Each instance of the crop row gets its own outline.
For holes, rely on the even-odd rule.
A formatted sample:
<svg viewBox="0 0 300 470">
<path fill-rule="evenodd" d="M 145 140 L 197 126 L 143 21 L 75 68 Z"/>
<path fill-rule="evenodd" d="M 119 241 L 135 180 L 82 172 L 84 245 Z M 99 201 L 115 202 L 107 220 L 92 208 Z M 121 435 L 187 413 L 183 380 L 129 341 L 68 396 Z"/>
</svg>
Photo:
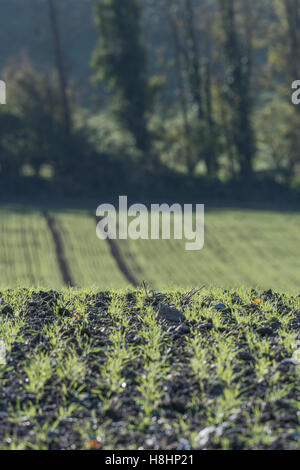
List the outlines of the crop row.
<svg viewBox="0 0 300 470">
<path fill-rule="evenodd" d="M 157 320 L 157 304 L 147 298 L 142 290 L 126 293 L 119 292 L 73 291 L 38 293 L 32 291 L 16 290 L 2 293 L 6 309 L 1 309 L 0 336 L 6 348 L 6 358 L 2 364 L 0 378 L 1 385 L 0 408 L 7 411 L 1 414 L 0 448 L 37 449 L 60 448 L 166 448 L 170 449 L 209 448 L 227 449 L 266 448 L 297 448 L 299 444 L 299 298 L 279 296 L 271 292 L 257 293 L 244 290 L 234 293 L 206 289 L 194 297 L 185 311 L 186 320 L 181 324 Z M 179 308 L 183 291 L 167 293 L 165 302 Z"/>
</svg>

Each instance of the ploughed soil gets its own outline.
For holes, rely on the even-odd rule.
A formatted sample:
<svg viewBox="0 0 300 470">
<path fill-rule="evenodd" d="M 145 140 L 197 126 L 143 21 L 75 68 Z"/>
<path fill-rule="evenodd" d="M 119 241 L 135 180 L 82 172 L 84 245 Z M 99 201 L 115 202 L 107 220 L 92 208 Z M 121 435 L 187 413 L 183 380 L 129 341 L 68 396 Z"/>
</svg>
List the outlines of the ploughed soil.
<svg viewBox="0 0 300 470">
<path fill-rule="evenodd" d="M 146 359 L 143 353 L 150 340 L 145 333 L 143 317 L 151 305 L 151 299 L 145 299 L 143 304 L 137 299 L 142 293 L 119 294 L 122 313 L 128 320 L 126 329 L 111 307 L 113 293 L 84 294 L 84 312 L 74 300 L 53 291 L 29 293 L 24 290 L 24 301 L 20 310 L 15 309 L 13 300 L 3 294 L 0 307 L 0 324 L 2 334 L 14 325 L 19 325 L 19 330 L 15 332 L 0 368 L 0 448 L 51 449 L 250 449 L 299 449 L 299 354 L 296 354 L 299 340 L 300 318 L 299 300 L 268 291 L 261 293 L 252 291 L 247 302 L 236 293 L 225 292 L 221 300 L 210 294 L 193 299 L 186 310 L 186 320 L 178 324 L 156 318 L 162 333 L 159 348 L 159 357 Z M 148 374 L 155 361 L 161 361 L 163 371 L 157 377 L 155 404 L 149 412 L 140 387 L 142 376 Z M 30 383 L 37 379 L 28 372 L 30 366 L 37 357 L 42 361 L 50 357 L 51 372 L 39 392 L 30 388 Z M 112 367 L 113 354 L 111 336 L 114 329 L 120 330 L 128 355 Z M 84 365 L 84 373 L 77 372 L 75 363 L 64 377 L 58 371 L 64 360 L 70 364 L 70 354 Z M 201 363 L 197 374 L 194 362 L 198 357 L 189 342 L 196 337 L 200 338 L 206 353 L 198 358 Z M 103 372 L 107 368 L 121 378 L 117 388 Z M 165 303 L 178 306 L 176 293 L 169 293 Z M 43 363 L 31 371 L 43 380 Z"/>
</svg>

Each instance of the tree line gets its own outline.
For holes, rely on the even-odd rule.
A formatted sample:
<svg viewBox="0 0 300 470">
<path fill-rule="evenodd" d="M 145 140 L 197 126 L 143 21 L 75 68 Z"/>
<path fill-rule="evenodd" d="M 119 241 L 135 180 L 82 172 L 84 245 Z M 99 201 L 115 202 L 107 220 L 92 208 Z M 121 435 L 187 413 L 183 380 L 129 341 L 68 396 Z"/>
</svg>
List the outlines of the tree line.
<svg viewBox="0 0 300 470">
<path fill-rule="evenodd" d="M 46 74 L 26 60 L 21 64 L 12 60 L 1 70 L 10 90 L 11 102 L 0 110 L 0 178 L 4 181 L 16 181 L 29 172 L 36 179 L 47 176 L 50 184 L 79 192 L 85 187 L 107 186 L 117 189 L 120 178 L 128 184 L 167 184 L 171 180 L 197 181 L 197 177 L 209 182 L 226 181 L 272 180 L 288 186 L 297 186 L 299 162 L 299 108 L 291 103 L 291 85 L 300 75 L 300 0 L 173 0 L 93 0 L 93 15 L 99 39 L 91 52 L 91 65 L 96 95 L 100 83 L 105 85 L 105 99 L 95 99 L 91 110 L 76 102 L 76 90 L 66 66 L 68 51 L 64 46 L 64 23 L 57 0 L 43 0 L 52 40 L 52 70 Z"/>
</svg>

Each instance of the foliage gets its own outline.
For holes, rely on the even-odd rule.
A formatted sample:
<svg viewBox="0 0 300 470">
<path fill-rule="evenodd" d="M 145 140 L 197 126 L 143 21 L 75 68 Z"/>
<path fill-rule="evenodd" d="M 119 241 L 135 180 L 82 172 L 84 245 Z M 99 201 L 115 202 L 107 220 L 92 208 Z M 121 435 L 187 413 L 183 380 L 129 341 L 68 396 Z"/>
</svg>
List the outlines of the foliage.
<svg viewBox="0 0 300 470">
<path fill-rule="evenodd" d="M 141 9 L 138 0 L 130 0 L 125 3 L 121 0 L 100 0 L 96 5 L 96 21 L 100 36 L 99 42 L 95 52 L 93 64 L 99 70 L 98 78 L 107 81 L 110 87 L 115 93 L 115 101 L 117 114 L 124 127 L 132 133 L 135 139 L 137 147 L 145 154 L 149 154 L 151 147 L 151 140 L 147 125 L 148 113 L 151 108 L 152 96 L 147 76 L 147 64 L 146 51 L 141 39 Z"/>
<path fill-rule="evenodd" d="M 238 32 L 237 25 L 237 14 L 234 0 L 220 0 L 223 30 L 224 30 L 224 51 L 226 62 L 226 81 L 224 87 L 225 96 L 228 101 L 230 107 L 231 123 L 231 130 L 238 160 L 240 165 L 240 172 L 243 178 L 249 177 L 252 171 L 253 166 L 254 148 L 254 138 L 251 121 L 252 102 L 251 97 L 252 57 L 252 26 L 245 27 L 244 37 Z M 251 15 L 251 6 L 244 14 Z M 252 19 L 251 16 L 244 20 L 251 23 Z"/>
<path fill-rule="evenodd" d="M 87 184 L 92 191 L 109 178 L 118 174 L 115 168 L 115 158 L 113 162 L 103 152 L 102 147 L 97 149 L 93 136 L 95 132 L 92 127 L 88 128 L 84 122 L 78 120 L 71 132 L 66 134 L 64 116 L 60 102 L 61 98 L 58 83 L 54 73 L 46 78 L 35 70 L 30 63 L 24 62 L 22 67 L 11 64 L 4 71 L 4 76 L 9 84 L 10 101 L 8 111 L 1 112 L 0 118 L 5 124 L 2 128 L 3 136 L 0 160 L 1 164 L 1 176 L 5 177 L 13 175 L 15 180 L 20 179 L 25 166 L 29 166 L 36 179 L 41 178 L 42 169 L 45 165 L 52 169 L 52 185 L 61 193 L 82 193 Z"/>
<path fill-rule="evenodd" d="M 5 194 L 13 184 L 21 192 L 27 188 L 75 195 L 96 192 L 98 187 L 114 191 L 122 181 L 125 187 L 154 193 L 161 187 L 168 189 L 167 173 L 170 182 L 177 181 L 183 194 L 190 193 L 182 175 L 194 186 L 198 185 L 197 174 L 202 173 L 209 182 L 247 180 L 267 177 L 293 188 L 299 182 L 299 107 L 291 105 L 291 83 L 298 78 L 300 43 L 298 29 L 300 7 L 299 0 L 254 1 L 210 0 L 178 0 L 171 2 L 152 0 L 98 0 L 93 11 L 88 2 L 70 16 L 71 26 L 61 30 L 61 49 L 67 53 L 61 58 L 63 69 L 71 71 L 68 78 L 67 101 L 71 103 L 74 125 L 71 132 L 66 132 L 58 77 L 48 59 L 52 54 L 43 49 L 43 60 L 38 60 L 38 48 L 32 53 L 29 42 L 23 45 L 29 50 L 30 59 L 20 60 L 17 54 L 1 52 L 8 59 L 0 77 L 7 81 L 8 104 L 0 109 L 0 168 L 1 190 Z M 92 89 L 88 80 L 72 80 L 79 75 L 69 67 L 69 60 L 74 58 L 70 45 L 80 14 L 85 17 L 87 42 L 92 43 L 92 36 L 100 36 L 92 60 L 96 81 L 102 82 Z M 42 45 L 50 41 L 46 2 L 40 2 L 31 9 L 41 20 L 37 27 Z M 62 26 L 65 13 L 69 6 L 69 0 L 64 0 L 58 7 Z M 86 52 L 78 51 L 83 68 L 90 54 L 91 44 Z M 93 31 L 88 19 L 93 13 L 97 28 Z M 13 41 L 18 52 L 21 47 L 17 34 Z M 51 176 L 45 182 L 44 173 L 45 167 Z M 11 15 L 10 7 L 5 7 L 4 14 Z M 29 25 L 28 10 L 25 23 Z"/>
</svg>

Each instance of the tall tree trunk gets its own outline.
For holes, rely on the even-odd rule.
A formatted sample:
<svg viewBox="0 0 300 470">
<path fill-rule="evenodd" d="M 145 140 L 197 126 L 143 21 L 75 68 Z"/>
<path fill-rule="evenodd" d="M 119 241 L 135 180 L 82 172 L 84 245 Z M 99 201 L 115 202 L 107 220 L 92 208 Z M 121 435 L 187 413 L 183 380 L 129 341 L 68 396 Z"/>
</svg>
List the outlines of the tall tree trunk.
<svg viewBox="0 0 300 470">
<path fill-rule="evenodd" d="M 216 155 L 210 137 L 213 130 L 212 105 L 211 85 L 210 64 L 207 64 L 205 76 L 204 78 L 200 63 L 201 55 L 199 49 L 196 30 L 194 5 L 192 0 L 185 0 L 185 19 L 186 49 L 185 56 L 187 68 L 189 75 L 190 89 L 192 98 L 197 110 L 198 132 L 198 139 L 199 159 L 204 161 L 206 168 L 206 172 L 209 177 L 214 177 L 216 173 Z"/>
<path fill-rule="evenodd" d="M 251 74 L 251 60 L 250 56 L 251 50 L 251 44 L 244 45 L 242 38 L 237 31 L 236 16 L 233 0 L 219 0 L 222 18 L 223 27 L 225 38 L 224 52 L 228 65 L 227 69 L 228 73 L 227 94 L 228 103 L 231 109 L 231 122 L 233 138 L 237 150 L 240 168 L 240 174 L 242 178 L 249 178 L 253 172 L 253 160 L 255 149 L 254 136 L 251 121 L 252 103 L 250 94 Z M 246 31 L 246 38 L 249 32 L 250 31 Z"/>
<path fill-rule="evenodd" d="M 185 40 L 183 49 L 183 53 L 186 64 L 186 68 L 188 73 L 190 93 L 196 110 L 196 115 L 198 131 L 198 141 L 197 145 L 198 149 L 198 160 L 204 160 L 208 176 L 210 176 L 210 167 L 205 150 L 205 144 L 204 129 L 205 121 L 202 94 L 202 80 L 200 62 L 200 53 L 199 53 L 197 37 L 196 33 L 194 7 L 191 0 L 185 0 L 184 3 L 185 9 L 183 17 L 184 17 L 184 24 Z"/>
<path fill-rule="evenodd" d="M 217 153 L 217 135 L 215 122 L 213 114 L 213 107 L 212 84 L 212 60 L 211 41 L 212 37 L 211 32 L 211 21 L 208 17 L 206 27 L 206 31 L 205 50 L 206 54 L 205 75 L 204 93 L 205 105 L 206 124 L 207 130 L 207 165 L 209 168 L 209 172 L 212 176 L 216 176 L 218 170 Z"/>
<path fill-rule="evenodd" d="M 285 11 L 288 28 L 287 32 L 289 41 L 289 51 L 287 63 L 287 74 L 291 83 L 300 78 L 300 0 L 284 0 Z M 297 164 L 298 164 L 300 159 L 299 146 L 299 131 L 298 133 L 300 117 L 299 116 L 299 110 L 297 106 L 294 106 L 294 118 L 291 124 L 289 139 L 290 142 L 288 156 L 288 175 L 287 182 L 290 184 L 295 173 Z"/>
<path fill-rule="evenodd" d="M 203 110 L 201 92 L 202 81 L 200 69 L 199 54 L 196 33 L 194 18 L 194 11 L 193 6 L 191 0 L 185 0 L 185 4 L 186 12 L 187 16 L 186 27 L 188 38 L 188 50 L 191 87 L 191 91 L 196 105 L 197 105 L 198 119 L 201 120 L 203 119 Z"/>
<path fill-rule="evenodd" d="M 191 146 L 191 132 L 190 125 L 188 117 L 188 106 L 185 88 L 183 68 L 182 58 L 182 54 L 179 35 L 175 14 L 166 6 L 167 10 L 168 20 L 170 25 L 172 34 L 174 48 L 175 68 L 178 86 L 179 94 L 180 107 L 182 116 L 185 140 L 185 153 L 186 151 L 185 159 L 188 170 L 190 174 L 193 174 L 195 167 L 195 160 L 193 157 L 193 152 Z"/>
<path fill-rule="evenodd" d="M 72 125 L 71 120 L 71 116 L 70 105 L 67 92 L 67 80 L 64 63 L 61 43 L 56 6 L 55 5 L 54 0 L 48 0 L 48 8 L 51 31 L 53 39 L 55 59 L 59 80 L 61 95 L 63 113 L 66 132 L 70 134 Z"/>
<path fill-rule="evenodd" d="M 287 21 L 288 23 L 288 30 L 290 45 L 290 55 L 289 66 L 292 80 L 299 79 L 300 75 L 300 4 L 299 0 L 284 0 Z"/>
</svg>

